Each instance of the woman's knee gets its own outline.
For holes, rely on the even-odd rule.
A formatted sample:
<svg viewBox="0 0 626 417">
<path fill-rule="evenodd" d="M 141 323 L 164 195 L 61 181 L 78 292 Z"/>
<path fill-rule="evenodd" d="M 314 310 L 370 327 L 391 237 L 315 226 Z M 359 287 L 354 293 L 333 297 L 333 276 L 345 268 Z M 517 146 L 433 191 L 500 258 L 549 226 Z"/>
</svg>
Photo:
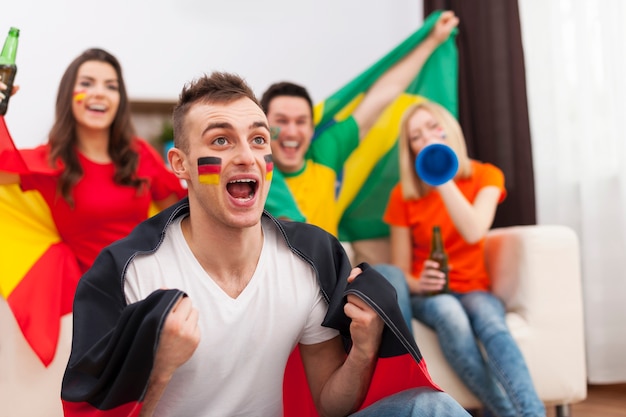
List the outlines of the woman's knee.
<svg viewBox="0 0 626 417">
<path fill-rule="evenodd" d="M 502 302 L 492 294 L 484 292 L 474 292 L 463 296 L 461 300 L 474 329 L 478 334 L 486 331 L 493 335 L 503 331 L 508 331 L 505 318 L 506 313 Z"/>
<path fill-rule="evenodd" d="M 454 296 L 447 294 L 443 294 L 432 297 L 414 297 L 412 306 L 415 317 L 426 324 L 434 328 L 444 327 L 452 328 L 461 331 L 466 331 L 470 329 L 470 322 L 462 306 Z"/>
<path fill-rule="evenodd" d="M 469 293 L 465 294 L 460 297 L 460 301 L 469 315 L 485 313 L 483 314 L 504 316 L 505 312 L 505 307 L 502 301 L 492 293 L 485 291 L 474 291 Z"/>
</svg>

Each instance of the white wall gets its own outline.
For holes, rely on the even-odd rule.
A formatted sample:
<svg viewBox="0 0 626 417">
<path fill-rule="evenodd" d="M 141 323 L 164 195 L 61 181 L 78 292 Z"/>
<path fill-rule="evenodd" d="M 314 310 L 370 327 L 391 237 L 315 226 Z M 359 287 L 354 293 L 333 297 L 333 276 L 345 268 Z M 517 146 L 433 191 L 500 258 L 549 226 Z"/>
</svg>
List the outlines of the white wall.
<svg viewBox="0 0 626 417">
<path fill-rule="evenodd" d="M 108 50 L 120 59 L 131 99 L 175 100 L 184 83 L 204 72 L 223 70 L 238 73 L 246 78 L 259 95 L 273 82 L 285 79 L 303 84 L 309 89 L 315 102 L 323 99 L 375 61 L 422 24 L 422 2 L 418 0 L 396 0 L 389 2 L 374 0 L 232 0 L 121 1 L 65 0 L 58 1 L 36 0 L 14 0 L 4 2 L 0 19 L 0 39 L 4 39 L 11 25 L 21 29 L 17 58 L 18 72 L 15 82 L 22 88 L 11 100 L 6 120 L 17 146 L 21 148 L 44 143 L 53 119 L 56 92 L 61 75 L 71 60 L 86 48 L 97 46 Z"/>
</svg>

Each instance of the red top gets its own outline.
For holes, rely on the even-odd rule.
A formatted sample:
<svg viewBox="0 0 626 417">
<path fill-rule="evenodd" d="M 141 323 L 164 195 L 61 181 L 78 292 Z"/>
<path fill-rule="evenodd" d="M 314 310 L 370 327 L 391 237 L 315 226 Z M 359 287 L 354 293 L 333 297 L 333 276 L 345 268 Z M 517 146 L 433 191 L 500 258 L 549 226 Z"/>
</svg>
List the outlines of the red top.
<svg viewBox="0 0 626 417">
<path fill-rule="evenodd" d="M 392 191 L 384 218 L 384 221 L 393 226 L 410 227 L 412 236 L 412 274 L 417 278 L 423 267 L 424 260 L 429 257 L 432 229 L 435 224 L 440 226 L 445 249 L 448 255 L 449 270 L 449 286 L 451 291 L 463 293 L 475 290 L 489 290 L 491 283 L 485 267 L 484 256 L 484 248 L 485 238 L 474 244 L 466 243 L 456 229 L 438 192 L 432 191 L 417 200 L 404 200 L 402 196 L 401 185 L 397 184 Z M 504 187 L 504 177 L 502 171 L 491 164 L 472 161 L 472 174 L 469 178 L 455 180 L 456 185 L 471 204 L 481 189 L 488 186 L 495 186 L 501 189 L 500 203 L 506 196 L 506 191 Z"/>
<path fill-rule="evenodd" d="M 145 141 L 136 138 L 135 142 L 139 157 L 137 176 L 147 180 L 148 187 L 142 191 L 130 186 L 122 186 L 113 182 L 114 168 L 113 163 L 102 164 L 91 161 L 78 152 L 79 161 L 84 173 L 72 190 L 75 207 L 71 208 L 67 202 L 57 192 L 57 183 L 59 174 L 41 173 L 22 174 L 20 177 L 22 190 L 38 190 L 49 206 L 53 220 L 62 239 L 71 249 L 77 258 L 81 272 L 85 272 L 91 265 L 102 248 L 125 236 L 139 223 L 147 218 L 151 201 L 163 200 L 174 193 L 181 199 L 186 193 L 179 180 L 165 165 L 159 154 Z M 43 167 L 46 163 L 50 148 L 46 144 L 32 150 L 20 151 L 31 167 L 38 157 Z"/>
</svg>

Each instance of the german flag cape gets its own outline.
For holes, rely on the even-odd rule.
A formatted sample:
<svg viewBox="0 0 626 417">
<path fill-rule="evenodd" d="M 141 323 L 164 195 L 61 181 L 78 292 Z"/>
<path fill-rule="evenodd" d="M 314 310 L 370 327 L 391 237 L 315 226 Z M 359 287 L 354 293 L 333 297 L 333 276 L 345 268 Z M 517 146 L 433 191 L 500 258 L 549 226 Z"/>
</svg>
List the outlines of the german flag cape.
<svg viewBox="0 0 626 417">
<path fill-rule="evenodd" d="M 342 242 L 389 236 L 389 228 L 382 220 L 390 191 L 399 180 L 397 141 L 401 116 L 410 105 L 425 99 L 437 102 L 456 115 L 458 106 L 457 93 L 458 58 L 455 43 L 456 29 L 451 36 L 434 51 L 404 93 L 388 106 L 345 164 L 338 192 L 339 238 Z M 427 17 L 422 27 L 415 32 L 386 55 L 322 102 L 314 107 L 315 137 L 335 123 L 348 117 L 360 102 L 368 89 L 390 68 L 403 58 L 426 38 L 434 26 L 442 12 L 437 10 Z M 268 210 L 274 214 L 272 207 L 279 207 L 283 210 L 299 211 L 294 199 L 275 193 L 273 183 L 268 200 Z M 275 188 L 284 189 L 287 185 L 280 185 Z"/>
<path fill-rule="evenodd" d="M 0 186 L 0 292 L 7 301 L 25 338 L 45 366 L 49 365 L 55 355 L 60 326 L 60 318 L 71 311 L 74 292 L 80 275 L 80 271 L 74 255 L 62 241 L 56 228 L 47 205 L 39 193 L 35 191 L 23 192 L 18 185 Z M 0 170 L 20 174 L 35 172 L 53 175 L 58 171 L 30 160 L 28 152 L 21 153 L 16 149 L 8 131 L 4 118 L 0 115 Z"/>
<path fill-rule="evenodd" d="M 157 249 L 165 229 L 174 219 L 189 212 L 188 199 L 183 200 L 137 226 L 129 236 L 105 248 L 79 282 L 74 303 L 74 333 L 71 356 L 63 379 L 61 396 L 66 417 L 128 417 L 140 415 L 163 322 L 178 299 L 187 295 L 176 289 L 156 291 L 144 300 L 130 304 L 126 303 L 123 288 L 125 268 L 137 252 L 152 251 Z M 324 295 L 329 306 L 323 325 L 338 329 L 344 338 L 345 346 L 350 347 L 350 320 L 343 312 L 346 296 L 350 293 L 360 297 L 379 313 L 385 322 L 379 360 L 363 407 L 391 394 L 413 387 L 426 386 L 439 390 L 430 378 L 424 361 L 401 315 L 394 288 L 377 272 L 366 264 L 361 265 L 364 271 L 361 276 L 348 285 L 346 278 L 352 269 L 349 260 L 338 241 L 320 229 L 305 223 L 279 221 L 266 212 L 287 241 L 288 245 L 315 268 Z M 285 373 L 284 392 L 284 409 L 286 417 L 316 416 L 300 360 L 295 352 L 290 359 Z"/>
</svg>

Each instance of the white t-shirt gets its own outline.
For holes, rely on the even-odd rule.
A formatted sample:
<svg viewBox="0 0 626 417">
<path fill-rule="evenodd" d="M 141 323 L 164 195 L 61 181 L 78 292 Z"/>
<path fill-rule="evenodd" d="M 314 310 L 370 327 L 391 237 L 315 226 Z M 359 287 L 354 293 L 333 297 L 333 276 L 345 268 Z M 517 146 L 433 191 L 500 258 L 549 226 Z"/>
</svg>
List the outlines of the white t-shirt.
<svg viewBox="0 0 626 417">
<path fill-rule="evenodd" d="M 282 380 L 287 359 L 297 343 L 310 344 L 319 343 L 337 336 L 337 330 L 322 327 L 321 323 L 327 311 L 327 304 L 323 298 L 313 269 L 289 249 L 271 221 L 263 218 L 264 243 L 256 271 L 245 289 L 236 299 L 231 298 L 216 284 L 195 259 L 183 235 L 180 218 L 168 227 L 163 243 L 154 254 L 136 256 L 128 268 L 125 283 L 125 293 L 128 304 L 143 299 L 156 290 L 162 288 L 177 288 L 187 293 L 195 307 L 199 309 L 200 343 L 190 360 L 177 370 L 158 405 L 155 416 L 282 416 Z M 211 236 L 207 236 L 207 245 L 211 243 Z"/>
</svg>

